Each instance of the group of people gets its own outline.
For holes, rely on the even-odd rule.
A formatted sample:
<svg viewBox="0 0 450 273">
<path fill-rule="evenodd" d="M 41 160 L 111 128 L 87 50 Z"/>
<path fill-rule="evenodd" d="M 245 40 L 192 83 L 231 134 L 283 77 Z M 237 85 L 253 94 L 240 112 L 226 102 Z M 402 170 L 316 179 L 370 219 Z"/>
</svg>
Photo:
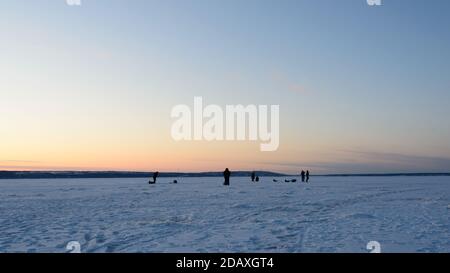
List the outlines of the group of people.
<svg viewBox="0 0 450 273">
<path fill-rule="evenodd" d="M 308 169 L 306 172 L 306 174 L 304 170 L 301 171 L 301 176 L 302 182 L 305 182 L 305 178 L 306 178 L 306 182 L 309 182 L 309 178 L 310 174 Z"/>
<path fill-rule="evenodd" d="M 259 182 L 259 176 L 256 176 L 256 173 L 253 171 L 251 174 L 251 178 L 252 182 Z"/>
<path fill-rule="evenodd" d="M 230 179 L 231 173 L 229 169 L 227 167 L 223 173 L 224 179 L 224 184 L 225 186 L 229 186 L 230 184 Z M 302 182 L 309 182 L 309 180 L 310 174 L 308 169 L 306 172 L 303 169 L 301 172 L 301 176 Z M 259 182 L 259 176 L 256 175 L 256 174 L 254 170 L 251 174 L 251 181 L 254 182 Z M 151 184 L 155 184 L 156 182 L 157 177 L 159 176 L 159 172 L 158 171 L 153 174 L 153 180 L 151 180 L 147 183 Z M 177 180 L 174 180 L 174 183 L 177 183 Z"/>
<path fill-rule="evenodd" d="M 301 175 L 302 182 L 309 182 L 310 174 L 309 170 L 306 171 L 302 170 L 300 175 Z M 231 173 L 227 167 L 224 172 L 224 178 L 225 180 L 224 185 L 230 185 L 229 178 L 230 180 Z M 255 171 L 252 171 L 251 176 L 251 181 L 254 182 L 259 182 L 259 176 L 256 175 Z M 292 179 L 294 180 L 290 180 L 290 182 L 296 182 L 296 179 Z"/>
</svg>

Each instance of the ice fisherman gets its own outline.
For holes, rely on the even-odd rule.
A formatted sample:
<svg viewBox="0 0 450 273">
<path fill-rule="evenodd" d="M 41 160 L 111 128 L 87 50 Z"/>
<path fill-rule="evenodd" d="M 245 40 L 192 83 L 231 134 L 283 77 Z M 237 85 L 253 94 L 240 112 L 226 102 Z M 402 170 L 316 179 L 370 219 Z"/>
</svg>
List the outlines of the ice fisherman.
<svg viewBox="0 0 450 273">
<path fill-rule="evenodd" d="M 224 176 L 224 185 L 228 186 L 229 184 L 230 186 L 230 177 L 231 173 L 228 168 L 226 168 L 223 174 Z"/>
</svg>

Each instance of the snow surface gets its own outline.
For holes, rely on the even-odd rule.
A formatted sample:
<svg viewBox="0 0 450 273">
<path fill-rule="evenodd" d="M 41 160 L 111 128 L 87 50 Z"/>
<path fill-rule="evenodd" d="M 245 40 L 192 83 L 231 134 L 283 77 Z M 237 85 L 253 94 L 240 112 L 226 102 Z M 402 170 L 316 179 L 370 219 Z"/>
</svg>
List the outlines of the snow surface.
<svg viewBox="0 0 450 273">
<path fill-rule="evenodd" d="M 248 178 L 232 177 L 230 187 L 222 186 L 223 178 L 176 178 L 179 184 L 172 184 L 173 178 L 160 178 L 155 186 L 147 184 L 147 179 L 65 179 L 43 180 L 0 180 L 0 252 L 66 252 L 66 244 L 71 241 L 80 241 L 82 252 L 368 252 L 366 246 L 369 241 L 379 241 L 382 252 L 450 252 L 450 177 L 313 177 L 309 184 L 301 183 L 272 182 L 272 178 L 262 178 L 261 183 L 251 183 Z"/>
</svg>

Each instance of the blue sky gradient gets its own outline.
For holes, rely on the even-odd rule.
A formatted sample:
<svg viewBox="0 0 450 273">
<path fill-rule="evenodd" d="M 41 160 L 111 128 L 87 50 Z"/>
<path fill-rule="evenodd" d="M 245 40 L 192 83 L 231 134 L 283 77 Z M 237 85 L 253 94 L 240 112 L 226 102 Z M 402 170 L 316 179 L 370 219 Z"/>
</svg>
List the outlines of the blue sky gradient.
<svg viewBox="0 0 450 273">
<path fill-rule="evenodd" d="M 450 2 L 446 0 L 384 0 L 381 7 L 368 6 L 365 0 L 225 1 L 210 0 L 158 1 L 83 0 L 80 7 L 69 6 L 62 0 L 11 1 L 1 0 L 0 6 L 0 118 L 2 134 L 0 168 L 70 169 L 203 170 L 215 169 L 228 162 L 235 169 L 250 169 L 254 166 L 273 170 L 295 172 L 303 166 L 319 172 L 383 172 L 450 171 L 450 27 Z M 260 153 L 253 144 L 196 143 L 175 143 L 170 138 L 170 109 L 177 104 L 192 104 L 193 96 L 202 96 L 207 104 L 279 104 L 281 113 L 281 139 L 279 151 L 269 155 Z M 229 149 L 241 152 L 240 156 L 222 155 Z M 127 165 L 120 162 L 120 157 L 127 159 Z"/>
</svg>

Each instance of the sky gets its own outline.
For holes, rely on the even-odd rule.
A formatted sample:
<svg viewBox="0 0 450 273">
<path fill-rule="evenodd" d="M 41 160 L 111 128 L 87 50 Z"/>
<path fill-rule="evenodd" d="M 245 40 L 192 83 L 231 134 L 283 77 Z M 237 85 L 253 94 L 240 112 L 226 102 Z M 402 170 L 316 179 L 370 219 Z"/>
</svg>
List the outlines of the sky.
<svg viewBox="0 0 450 273">
<path fill-rule="evenodd" d="M 317 173 L 450 172 L 450 0 L 383 0 L 381 6 L 368 6 L 365 0 L 229 0 L 225 1 L 213 0 L 81 0 L 81 6 L 70 6 L 63 0 L 0 0 L 0 170 L 84 170 L 187 171 L 248 170 L 258 169 L 294 173 L 306 168 Z M 194 96 L 202 96 L 204 104 L 229 105 L 280 105 L 280 144 L 277 151 L 261 152 L 256 141 L 175 141 L 171 136 L 171 109 L 178 104 L 193 105 Z"/>
</svg>

